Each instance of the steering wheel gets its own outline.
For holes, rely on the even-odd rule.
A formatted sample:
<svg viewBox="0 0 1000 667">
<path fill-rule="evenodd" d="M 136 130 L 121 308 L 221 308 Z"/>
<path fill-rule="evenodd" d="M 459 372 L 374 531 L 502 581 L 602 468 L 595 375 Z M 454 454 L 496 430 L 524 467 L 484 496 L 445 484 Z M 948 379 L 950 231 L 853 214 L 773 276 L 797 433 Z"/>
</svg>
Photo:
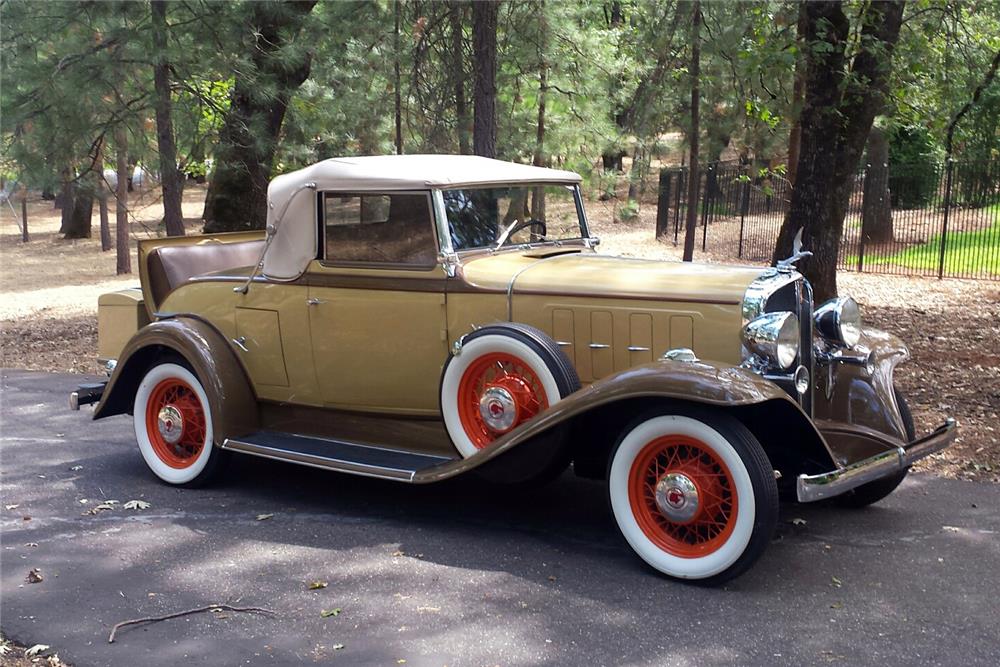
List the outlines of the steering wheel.
<svg viewBox="0 0 1000 667">
<path fill-rule="evenodd" d="M 536 226 L 541 228 L 541 232 L 540 236 L 543 240 L 547 234 L 546 222 L 535 219 L 527 219 L 527 220 L 515 222 L 506 232 L 503 242 L 498 245 L 498 247 L 506 244 L 509 239 L 520 230 Z"/>
</svg>

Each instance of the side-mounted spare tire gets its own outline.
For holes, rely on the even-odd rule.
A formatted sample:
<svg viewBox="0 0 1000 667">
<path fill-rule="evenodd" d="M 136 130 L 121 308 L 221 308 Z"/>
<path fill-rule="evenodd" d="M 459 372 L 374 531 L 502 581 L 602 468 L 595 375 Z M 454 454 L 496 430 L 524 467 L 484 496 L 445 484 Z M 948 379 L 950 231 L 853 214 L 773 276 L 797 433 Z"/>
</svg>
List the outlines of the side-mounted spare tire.
<svg viewBox="0 0 1000 667">
<path fill-rule="evenodd" d="M 548 335 L 533 327 L 516 323 L 501 323 L 483 327 L 464 337 L 457 353 L 450 356 L 444 367 L 440 390 L 440 406 L 447 432 L 459 453 L 464 457 L 471 456 L 579 389 L 580 381 L 570 359 Z M 481 472 L 495 481 L 522 482 L 557 476 L 569 463 L 566 429 L 555 427 L 482 467 Z"/>
</svg>

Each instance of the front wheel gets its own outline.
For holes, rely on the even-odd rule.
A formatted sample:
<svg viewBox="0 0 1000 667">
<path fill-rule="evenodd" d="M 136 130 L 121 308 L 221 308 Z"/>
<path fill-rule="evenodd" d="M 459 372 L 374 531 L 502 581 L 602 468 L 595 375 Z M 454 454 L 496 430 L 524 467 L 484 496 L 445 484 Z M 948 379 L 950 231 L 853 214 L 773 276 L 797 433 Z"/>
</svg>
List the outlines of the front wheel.
<svg viewBox="0 0 1000 667">
<path fill-rule="evenodd" d="M 136 392 L 133 414 L 134 426 L 139 449 L 148 467 L 160 479 L 168 484 L 184 486 L 198 486 L 208 481 L 215 471 L 223 454 L 213 446 L 213 423 L 207 395 L 201 383 L 194 373 L 178 363 L 168 362 L 153 366 L 147 371 Z"/>
<path fill-rule="evenodd" d="M 778 517 L 778 495 L 773 470 L 760 444 L 742 424 L 725 414 L 707 411 L 667 412 L 662 410 L 647 414 L 632 424 L 616 445 L 609 467 L 608 488 L 611 507 L 620 531 L 634 552 L 653 569 L 672 577 L 716 585 L 739 575 L 757 560 L 771 539 Z"/>
</svg>

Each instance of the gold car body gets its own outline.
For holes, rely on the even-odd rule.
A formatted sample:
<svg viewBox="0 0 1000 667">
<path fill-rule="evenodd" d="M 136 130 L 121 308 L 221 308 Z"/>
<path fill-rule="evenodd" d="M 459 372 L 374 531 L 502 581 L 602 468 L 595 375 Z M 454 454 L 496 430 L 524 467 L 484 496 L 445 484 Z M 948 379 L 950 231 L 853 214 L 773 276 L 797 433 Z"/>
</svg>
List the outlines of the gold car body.
<svg viewBox="0 0 1000 667">
<path fill-rule="evenodd" d="M 713 405 L 739 411 L 773 459 L 797 475 L 846 470 L 890 450 L 903 465 L 907 439 L 892 391 L 892 370 L 906 355 L 906 347 L 890 335 L 868 330 L 862 340 L 863 362 L 816 364 L 809 379 L 808 411 L 786 390 L 742 367 L 745 297 L 750 286 L 775 269 L 640 260 L 600 255 L 589 236 L 555 244 L 530 244 L 455 253 L 448 245 L 437 193 L 442 185 L 427 186 L 437 241 L 436 260 L 414 267 L 380 262 L 327 262 L 322 252 L 323 223 L 313 207 L 316 171 L 294 181 L 281 176 L 285 207 L 299 218 L 292 230 L 140 241 L 139 265 L 142 289 L 102 299 L 100 306 L 100 357 L 119 362 L 94 417 L 129 411 L 128 392 L 153 350 L 174 349 L 217 386 L 217 445 L 260 428 L 289 433 L 305 433 L 431 454 L 455 461 L 412 481 L 432 481 L 471 469 L 531 439 L 534 434 L 620 401 L 642 401 L 659 397 Z M 579 374 L 583 389 L 462 462 L 442 425 L 439 392 L 443 367 L 470 331 L 508 320 L 538 327 L 563 349 Z M 168 288 L 149 261 L 163 248 L 201 245 L 209 252 L 221 246 L 243 247 L 249 243 L 264 244 L 260 262 L 196 273 Z M 298 270 L 276 262 L 278 275 L 266 275 L 268 244 L 310 237 L 314 235 Z M 661 360 L 665 352 L 685 348 L 693 351 L 700 364 Z M 601 412 L 589 429 L 624 419 L 623 410 Z M 554 171 L 554 182 L 573 184 L 579 177 Z M 951 429 L 932 442 L 937 449 L 955 436 Z"/>
</svg>

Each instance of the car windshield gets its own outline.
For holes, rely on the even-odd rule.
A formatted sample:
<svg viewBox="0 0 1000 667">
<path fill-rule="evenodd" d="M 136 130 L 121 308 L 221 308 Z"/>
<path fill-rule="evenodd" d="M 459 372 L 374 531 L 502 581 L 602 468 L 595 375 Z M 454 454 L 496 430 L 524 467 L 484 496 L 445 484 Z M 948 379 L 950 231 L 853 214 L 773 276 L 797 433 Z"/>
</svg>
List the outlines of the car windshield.
<svg viewBox="0 0 1000 667">
<path fill-rule="evenodd" d="M 584 228 L 579 209 L 576 186 L 537 183 L 503 186 L 473 187 L 442 191 L 452 244 L 455 251 L 530 243 L 562 241 L 583 238 Z"/>
</svg>

